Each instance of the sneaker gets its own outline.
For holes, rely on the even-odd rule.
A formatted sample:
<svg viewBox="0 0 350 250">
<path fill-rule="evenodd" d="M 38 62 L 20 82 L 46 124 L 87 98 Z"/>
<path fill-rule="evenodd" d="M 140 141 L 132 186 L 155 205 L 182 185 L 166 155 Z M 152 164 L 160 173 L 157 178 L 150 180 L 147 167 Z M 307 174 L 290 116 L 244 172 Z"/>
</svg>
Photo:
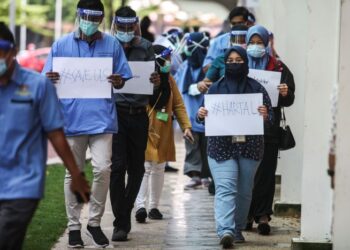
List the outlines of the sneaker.
<svg viewBox="0 0 350 250">
<path fill-rule="evenodd" d="M 230 248 L 234 245 L 233 244 L 234 239 L 232 235 L 228 233 L 226 233 L 221 237 L 220 242 L 220 244 L 223 245 L 223 248 Z"/>
<path fill-rule="evenodd" d="M 202 182 L 201 184 L 201 179 L 198 177 L 192 177 L 188 184 L 185 185 L 184 189 L 187 190 L 196 189 L 196 188 L 201 186 Z"/>
<path fill-rule="evenodd" d="M 153 208 L 153 210 L 152 208 L 148 214 L 148 217 L 151 219 L 155 220 L 159 220 L 163 219 L 163 216 L 157 208 Z"/>
<path fill-rule="evenodd" d="M 147 212 L 145 208 L 141 208 L 137 210 L 135 214 L 136 221 L 140 223 L 145 223 L 147 216 Z"/>
<path fill-rule="evenodd" d="M 81 231 L 79 230 L 71 230 L 73 231 L 69 231 L 69 234 L 68 247 L 73 248 L 83 248 L 84 246 L 84 242 L 82 240 L 81 235 Z"/>
<path fill-rule="evenodd" d="M 86 234 L 92 239 L 95 246 L 99 247 L 104 248 L 109 245 L 109 241 L 101 229 L 101 227 L 100 226 L 96 227 L 92 227 L 88 225 Z"/>
<path fill-rule="evenodd" d="M 178 172 L 179 170 L 175 168 L 170 166 L 171 165 L 166 164 L 165 168 L 165 172 Z"/>
<path fill-rule="evenodd" d="M 245 241 L 245 239 L 241 231 L 236 231 L 234 234 L 234 242 L 237 243 L 244 243 Z"/>
<path fill-rule="evenodd" d="M 206 188 L 208 188 L 211 182 L 210 181 L 208 178 L 202 178 L 201 181 L 202 185 Z"/>
<path fill-rule="evenodd" d="M 128 236 L 127 232 L 121 229 L 114 228 L 112 237 L 112 241 L 127 241 L 127 234 Z"/>
</svg>

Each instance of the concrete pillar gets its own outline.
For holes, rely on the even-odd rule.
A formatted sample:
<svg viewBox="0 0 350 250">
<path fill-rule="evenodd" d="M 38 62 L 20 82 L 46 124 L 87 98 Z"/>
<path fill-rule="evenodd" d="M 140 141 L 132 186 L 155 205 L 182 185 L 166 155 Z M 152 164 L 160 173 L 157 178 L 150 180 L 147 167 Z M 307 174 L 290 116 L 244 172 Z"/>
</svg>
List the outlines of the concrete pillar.
<svg viewBox="0 0 350 250">
<path fill-rule="evenodd" d="M 350 50 L 349 46 L 350 34 L 350 0 L 343 0 L 341 8 L 340 48 L 339 86 L 338 112 L 337 117 L 337 125 L 338 129 L 337 134 L 337 158 L 335 182 L 334 205 L 333 241 L 335 250 L 346 250 L 350 249 L 350 236 L 349 232 L 350 218 L 349 214 L 350 208 L 350 167 L 349 169 L 350 157 L 349 151 L 350 147 L 350 131 L 349 133 L 350 123 L 349 109 L 350 103 Z"/>
<path fill-rule="evenodd" d="M 307 53 L 305 97 L 305 106 L 304 113 L 301 109 L 299 114 L 304 114 L 304 153 L 303 160 L 302 193 L 301 234 L 299 239 L 293 239 L 292 249 L 331 249 L 332 192 L 326 170 L 327 170 L 331 117 L 330 97 L 333 84 L 337 82 L 338 66 L 339 28 L 340 4 L 340 0 L 336 0 L 331 2 L 327 0 L 307 0 L 307 6 L 308 16 L 306 22 L 308 26 L 308 35 L 304 38 L 307 49 Z"/>
</svg>

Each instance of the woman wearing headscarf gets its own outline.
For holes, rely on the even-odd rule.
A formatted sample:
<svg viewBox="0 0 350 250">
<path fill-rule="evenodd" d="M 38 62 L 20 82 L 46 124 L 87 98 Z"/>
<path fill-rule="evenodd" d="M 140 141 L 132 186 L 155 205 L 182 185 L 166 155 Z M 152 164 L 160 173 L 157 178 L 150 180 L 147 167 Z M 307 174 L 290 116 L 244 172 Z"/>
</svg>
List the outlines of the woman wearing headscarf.
<svg viewBox="0 0 350 250">
<path fill-rule="evenodd" d="M 234 241 L 238 243 L 246 241 L 241 232 L 245 227 L 251 199 L 255 173 L 263 156 L 264 146 L 264 139 L 262 135 L 251 136 L 247 135 L 238 140 L 238 136 L 216 136 L 208 137 L 208 159 L 210 168 L 215 184 L 215 214 L 217 233 L 220 238 L 220 243 L 225 247 L 230 247 Z M 223 78 L 210 87 L 208 94 L 238 94 L 263 93 L 263 105 L 257 108 L 259 112 L 264 118 L 265 124 L 272 123 L 273 115 L 270 98 L 262 85 L 253 79 L 248 77 L 248 59 L 245 49 L 239 46 L 234 46 L 225 52 L 225 74 Z M 201 107 L 198 112 L 198 119 L 201 120 L 209 114 L 205 107 Z"/>
<path fill-rule="evenodd" d="M 274 124 L 265 127 L 265 133 L 264 137 L 265 149 L 264 156 L 255 176 L 255 183 L 247 227 L 248 230 L 252 228 L 253 219 L 258 225 L 258 230 L 259 234 L 266 235 L 270 234 L 270 229 L 269 222 L 273 213 L 272 208 L 275 189 L 275 174 L 277 166 L 280 121 L 281 117 L 281 107 L 288 107 L 292 105 L 295 97 L 294 95 L 295 87 L 293 75 L 284 63 L 270 55 L 268 46 L 269 40 L 269 32 L 263 26 L 255 25 L 248 30 L 247 37 L 247 51 L 249 62 L 249 68 L 254 69 L 282 72 L 281 83 L 278 87 L 279 91 L 279 96 L 278 107 L 273 108 L 274 116 Z"/>
<path fill-rule="evenodd" d="M 191 121 L 193 134 L 195 141 L 185 140 L 186 154 L 184 168 L 184 174 L 190 177 L 192 179 L 184 186 L 185 190 L 194 189 L 199 186 L 203 185 L 208 186 L 209 182 L 210 173 L 206 155 L 207 141 L 204 132 L 204 126 L 196 121 L 197 111 L 202 104 L 204 99 L 204 96 L 198 89 L 197 83 L 203 80 L 205 75 L 203 71 L 202 66 L 209 44 L 209 37 L 203 32 L 194 32 L 189 34 L 185 47 L 185 51 L 187 58 L 182 64 L 174 77 L 185 102 L 186 109 Z"/>
<path fill-rule="evenodd" d="M 148 217 L 151 219 L 162 219 L 163 216 L 158 209 L 158 206 L 164 182 L 164 169 L 167 161 L 175 161 L 175 152 L 174 133 L 172 123 L 172 115 L 174 114 L 184 134 L 184 136 L 192 140 L 191 126 L 182 98 L 175 81 L 170 74 L 170 64 L 171 50 L 159 45 L 153 45 L 156 61 L 156 70 L 160 77 L 160 86 L 156 89 L 154 94 L 151 98 L 150 103 L 147 107 L 147 111 L 149 118 L 149 129 L 147 147 L 145 154 L 145 171 L 140 190 L 136 200 L 136 205 L 137 209 L 135 217 L 138 222 L 143 223 L 147 219 L 146 203 L 148 192 L 149 194 L 149 210 Z"/>
</svg>

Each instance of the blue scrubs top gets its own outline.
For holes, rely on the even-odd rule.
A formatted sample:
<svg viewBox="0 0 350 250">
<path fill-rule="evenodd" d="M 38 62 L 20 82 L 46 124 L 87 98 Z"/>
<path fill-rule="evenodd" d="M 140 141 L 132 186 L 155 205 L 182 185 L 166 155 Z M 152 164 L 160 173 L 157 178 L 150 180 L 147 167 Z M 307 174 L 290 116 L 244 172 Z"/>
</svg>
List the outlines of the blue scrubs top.
<svg viewBox="0 0 350 250">
<path fill-rule="evenodd" d="M 63 128 L 64 122 L 55 88 L 51 82 L 45 77 L 37 73 L 21 68 L 17 63 L 15 69 L 9 84 L 6 86 L 0 86 L 0 143 L 1 147 L 0 154 L 0 200 L 27 199 L 39 199 L 43 197 L 44 186 L 45 170 L 47 155 L 47 140 L 46 133 L 55 130 Z"/>
<path fill-rule="evenodd" d="M 117 116 L 114 97 L 111 99 L 60 99 L 65 123 L 64 129 L 67 136 L 89 135 L 93 134 L 112 133 L 117 133 L 118 129 L 117 120 Z M 74 32 L 72 32 L 54 43 L 43 70 L 43 74 L 52 70 L 52 57 L 113 57 L 113 73 L 119 74 L 126 80 L 131 78 L 132 74 L 123 50 L 117 39 L 107 34 L 102 33 L 102 38 L 95 41 L 90 45 L 85 41 L 78 38 Z"/>
<path fill-rule="evenodd" d="M 186 73 L 188 69 L 189 65 L 186 59 L 181 65 L 174 78 L 176 82 L 181 93 L 182 93 L 187 113 L 189 116 L 192 126 L 192 130 L 196 132 L 204 132 L 205 128 L 203 124 L 197 121 L 197 115 L 198 109 L 202 106 L 204 99 L 204 94 L 199 94 L 194 96 L 189 94 L 189 90 L 185 88 L 190 84 L 196 83 L 204 79 L 199 79 L 200 73 L 202 69 L 201 67 L 197 69 L 191 71 L 192 78 L 192 82 L 186 84 Z"/>
<path fill-rule="evenodd" d="M 226 49 L 230 47 L 231 32 L 227 33 L 226 33 L 212 40 L 207 54 L 205 59 L 203 63 L 203 67 L 207 66 L 207 65 L 212 63 L 215 59 L 216 58 L 222 55 L 224 55 Z"/>
</svg>

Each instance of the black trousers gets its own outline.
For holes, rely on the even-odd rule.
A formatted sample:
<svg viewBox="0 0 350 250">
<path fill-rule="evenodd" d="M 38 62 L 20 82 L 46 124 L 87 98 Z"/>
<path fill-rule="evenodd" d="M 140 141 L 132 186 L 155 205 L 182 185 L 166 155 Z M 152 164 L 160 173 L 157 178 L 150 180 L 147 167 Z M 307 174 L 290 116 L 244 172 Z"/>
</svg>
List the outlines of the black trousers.
<svg viewBox="0 0 350 250">
<path fill-rule="evenodd" d="M 265 143 L 265 147 L 263 159 L 259 166 L 255 176 L 255 182 L 252 197 L 251 205 L 249 214 L 249 218 L 254 218 L 258 224 L 260 217 L 266 215 L 271 219 L 269 216 L 273 214 L 272 207 L 274 198 L 275 190 L 275 174 L 277 166 L 278 152 L 278 145 L 271 143 Z"/>
<path fill-rule="evenodd" d="M 132 209 L 140 188 L 144 173 L 145 152 L 147 144 L 148 134 L 148 126 L 149 122 L 147 114 L 145 111 L 137 114 L 130 114 L 126 112 L 122 112 L 118 110 L 118 121 L 119 129 L 118 134 L 113 135 L 112 156 L 111 176 L 110 183 L 110 197 L 113 213 L 115 217 L 113 225 L 119 229 L 129 232 L 131 228 L 130 222 Z M 128 174 L 127 183 L 125 181 L 126 173 Z"/>
<path fill-rule="evenodd" d="M 27 228 L 31 220 L 38 205 L 39 200 L 29 199 L 18 199 L 16 200 L 0 200 L 0 250 L 18 250 L 22 249 L 23 244 Z"/>
</svg>

